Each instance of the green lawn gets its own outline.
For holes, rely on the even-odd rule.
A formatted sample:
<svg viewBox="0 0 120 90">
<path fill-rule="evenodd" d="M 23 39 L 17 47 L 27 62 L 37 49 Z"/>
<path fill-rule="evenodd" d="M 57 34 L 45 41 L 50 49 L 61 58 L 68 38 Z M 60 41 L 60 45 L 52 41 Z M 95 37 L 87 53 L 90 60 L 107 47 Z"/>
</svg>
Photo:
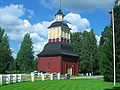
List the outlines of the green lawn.
<svg viewBox="0 0 120 90">
<path fill-rule="evenodd" d="M 73 80 L 71 79 L 69 80 L 56 80 L 50 81 L 52 80 L 43 81 L 39 81 L 31 82 L 29 81 L 20 83 L 12 84 L 8 85 L 0 86 L 0 90 L 120 90 L 120 88 L 116 89 L 112 89 L 113 87 L 113 83 L 109 82 L 104 82 L 103 79 L 73 79 Z M 120 83 L 117 83 L 117 86 L 120 87 Z"/>
</svg>

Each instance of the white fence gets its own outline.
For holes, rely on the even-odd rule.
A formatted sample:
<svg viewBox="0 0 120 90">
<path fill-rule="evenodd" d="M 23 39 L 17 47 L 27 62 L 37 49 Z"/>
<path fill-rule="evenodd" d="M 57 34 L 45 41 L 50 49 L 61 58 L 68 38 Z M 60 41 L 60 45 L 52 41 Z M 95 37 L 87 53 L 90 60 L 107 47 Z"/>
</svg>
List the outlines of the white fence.
<svg viewBox="0 0 120 90">
<path fill-rule="evenodd" d="M 43 80 L 41 81 L 50 80 L 56 80 L 54 79 L 59 80 L 60 80 L 60 73 L 46 73 L 42 74 L 44 73 L 39 73 L 35 74 L 33 71 L 31 74 L 14 74 L 0 75 L 0 86 L 2 86 L 4 84 L 8 84 L 20 82 L 25 81 L 29 81 L 34 82 L 36 80 Z M 86 73 L 86 76 L 92 76 L 92 74 L 90 73 Z M 82 76 L 84 75 L 82 74 L 81 74 Z"/>
<path fill-rule="evenodd" d="M 92 73 L 86 73 L 86 76 L 92 76 Z"/>
<path fill-rule="evenodd" d="M 0 86 L 4 84 L 16 83 L 17 82 L 22 82 L 22 74 L 10 74 L 6 75 L 0 75 Z"/>
<path fill-rule="evenodd" d="M 48 73 L 44 73 L 46 74 L 40 73 L 39 73 L 36 75 L 33 73 L 29 74 L 10 74 L 4 75 L 0 75 L 0 86 L 5 85 L 3 84 L 8 84 L 20 82 L 25 81 L 30 81 L 34 82 L 36 80 L 43 80 L 41 81 L 48 80 L 53 80 L 57 79 L 60 80 L 60 73 L 50 73 L 52 74 Z"/>
<path fill-rule="evenodd" d="M 52 80 L 56 79 L 60 80 L 60 73 L 54 73 L 48 74 L 50 73 L 41 74 L 43 73 L 38 73 L 38 78 L 42 78 L 40 80 L 44 81 L 45 80 Z M 34 82 L 35 80 L 35 74 L 33 73 L 31 73 L 31 81 Z"/>
</svg>

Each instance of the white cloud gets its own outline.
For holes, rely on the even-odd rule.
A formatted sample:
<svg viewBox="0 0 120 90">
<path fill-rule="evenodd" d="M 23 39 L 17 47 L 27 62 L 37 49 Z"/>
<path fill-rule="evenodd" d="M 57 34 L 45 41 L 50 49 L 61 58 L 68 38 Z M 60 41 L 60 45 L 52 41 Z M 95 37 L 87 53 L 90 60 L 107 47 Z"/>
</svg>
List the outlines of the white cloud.
<svg viewBox="0 0 120 90">
<path fill-rule="evenodd" d="M 69 22 L 71 23 L 67 25 L 69 25 L 69 26 L 72 30 L 72 32 L 77 32 L 78 31 L 82 32 L 86 30 L 91 29 L 90 26 L 90 22 L 85 18 L 80 18 L 82 17 L 78 14 L 74 13 L 70 13 L 66 15 L 64 19 L 68 21 Z"/>
<path fill-rule="evenodd" d="M 47 42 L 47 40 L 42 41 L 44 42 L 38 42 L 33 44 L 34 48 L 34 51 L 38 52 L 39 49 L 39 52 L 42 51 L 44 46 Z"/>
<path fill-rule="evenodd" d="M 23 7 L 23 5 L 15 5 L 11 4 L 11 5 L 4 7 L 2 7 L 0 8 L 1 16 L 3 15 L 14 16 L 19 17 L 23 15 L 25 10 Z"/>
<path fill-rule="evenodd" d="M 76 32 L 78 31 L 78 27 L 75 25 L 73 25 L 69 23 L 66 24 L 70 27 L 68 28 L 71 28 L 71 33 Z"/>
<path fill-rule="evenodd" d="M 28 11 L 30 15 L 29 14 L 28 18 L 33 18 L 31 17 L 35 14 L 34 13 L 32 10 L 28 9 L 27 11 Z"/>
<path fill-rule="evenodd" d="M 44 22 L 38 23 L 34 25 L 33 25 L 32 29 L 33 27 L 34 32 L 36 32 L 40 35 L 45 38 L 47 38 L 47 27 L 53 22 L 42 21 Z"/>
<path fill-rule="evenodd" d="M 31 25 L 29 21 L 27 20 L 23 20 L 25 28 L 26 27 L 31 27 Z"/>
<path fill-rule="evenodd" d="M 26 19 L 21 19 L 22 16 L 28 11 L 31 13 L 32 16 L 33 12 L 34 11 L 28 10 L 26 10 L 23 6 L 24 5 L 15 5 L 11 4 L 11 5 L 3 7 L 0 7 L 0 26 L 5 29 L 5 33 L 7 33 L 7 34 L 11 40 L 19 41 L 20 42 L 22 41 L 24 36 L 26 33 L 30 33 L 31 36 L 34 43 L 34 52 L 35 50 L 37 54 L 38 53 L 42 50 L 43 46 L 47 43 L 47 27 L 53 22 L 44 21 L 36 24 L 32 24 Z"/>
<path fill-rule="evenodd" d="M 14 48 L 10 48 L 12 52 L 14 52 Z"/>
<path fill-rule="evenodd" d="M 97 42 L 98 45 L 100 41 L 100 37 L 102 36 L 95 35 Z"/>
<path fill-rule="evenodd" d="M 35 42 L 44 41 L 45 39 L 41 37 L 36 33 L 31 33 L 30 36 L 31 36 L 33 41 Z"/>
<path fill-rule="evenodd" d="M 112 7 L 114 2 L 116 1 L 114 0 L 103 0 L 105 1 L 99 0 L 62 0 L 62 8 L 65 9 L 75 11 L 90 11 L 95 9 L 96 8 L 102 9 L 106 9 L 106 10 L 111 8 Z M 40 1 L 44 6 L 49 8 L 54 7 L 55 8 L 59 8 L 60 4 L 60 0 L 40 0 Z"/>
<path fill-rule="evenodd" d="M 30 33 L 31 36 L 34 44 L 33 43 L 35 54 L 35 55 L 39 53 L 43 48 L 45 44 L 46 44 L 48 40 L 47 39 L 48 34 L 47 31 L 47 27 L 51 25 L 50 24 L 54 21 L 43 21 L 39 23 L 33 24 L 32 24 L 26 19 L 21 19 L 22 16 L 26 13 L 26 9 L 22 6 L 24 5 L 15 5 L 11 4 L 11 5 L 4 7 L 0 7 L 0 26 L 6 30 L 7 31 L 5 31 L 11 40 L 19 41 L 20 42 L 22 41 L 24 36 L 26 33 Z M 70 13 L 65 16 L 65 20 L 69 22 L 68 24 L 69 26 L 72 30 L 72 32 L 76 32 L 79 31 L 83 32 L 85 30 L 89 30 L 90 28 L 90 22 L 85 18 L 80 18 L 82 17 L 78 14 L 74 13 Z M 15 53 L 14 56 L 16 56 Z"/>
<path fill-rule="evenodd" d="M 17 57 L 17 56 L 18 55 L 13 53 L 12 55 L 14 59 Z"/>
</svg>

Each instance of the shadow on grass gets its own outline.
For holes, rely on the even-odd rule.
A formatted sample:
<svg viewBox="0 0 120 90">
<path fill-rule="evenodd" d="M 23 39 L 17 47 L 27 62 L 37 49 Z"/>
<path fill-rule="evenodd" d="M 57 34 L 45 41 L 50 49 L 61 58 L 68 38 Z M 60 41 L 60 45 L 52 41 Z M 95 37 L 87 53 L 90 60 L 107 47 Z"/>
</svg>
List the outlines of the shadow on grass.
<svg viewBox="0 0 120 90">
<path fill-rule="evenodd" d="M 109 89 L 104 89 L 107 90 L 120 90 L 120 87 L 116 87 Z"/>
</svg>

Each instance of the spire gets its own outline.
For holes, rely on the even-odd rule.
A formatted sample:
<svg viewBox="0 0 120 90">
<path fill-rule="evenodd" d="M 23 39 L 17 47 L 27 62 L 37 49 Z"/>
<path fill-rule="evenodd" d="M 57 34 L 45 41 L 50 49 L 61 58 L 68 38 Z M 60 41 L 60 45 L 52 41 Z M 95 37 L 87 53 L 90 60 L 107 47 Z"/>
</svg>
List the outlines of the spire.
<svg viewBox="0 0 120 90">
<path fill-rule="evenodd" d="M 55 14 L 56 18 L 56 21 L 63 21 L 64 16 L 65 16 L 62 11 L 61 6 L 61 1 L 63 0 L 60 0 L 60 2 L 59 6 L 60 4 L 58 12 Z"/>
<path fill-rule="evenodd" d="M 59 10 L 63 10 L 61 8 L 61 0 L 60 1 L 60 5 Z"/>
<path fill-rule="evenodd" d="M 61 4 L 62 0 L 60 0 L 60 4 L 58 12 L 54 15 L 56 16 L 57 15 L 62 15 L 63 18 L 65 16 L 62 11 Z"/>
</svg>

